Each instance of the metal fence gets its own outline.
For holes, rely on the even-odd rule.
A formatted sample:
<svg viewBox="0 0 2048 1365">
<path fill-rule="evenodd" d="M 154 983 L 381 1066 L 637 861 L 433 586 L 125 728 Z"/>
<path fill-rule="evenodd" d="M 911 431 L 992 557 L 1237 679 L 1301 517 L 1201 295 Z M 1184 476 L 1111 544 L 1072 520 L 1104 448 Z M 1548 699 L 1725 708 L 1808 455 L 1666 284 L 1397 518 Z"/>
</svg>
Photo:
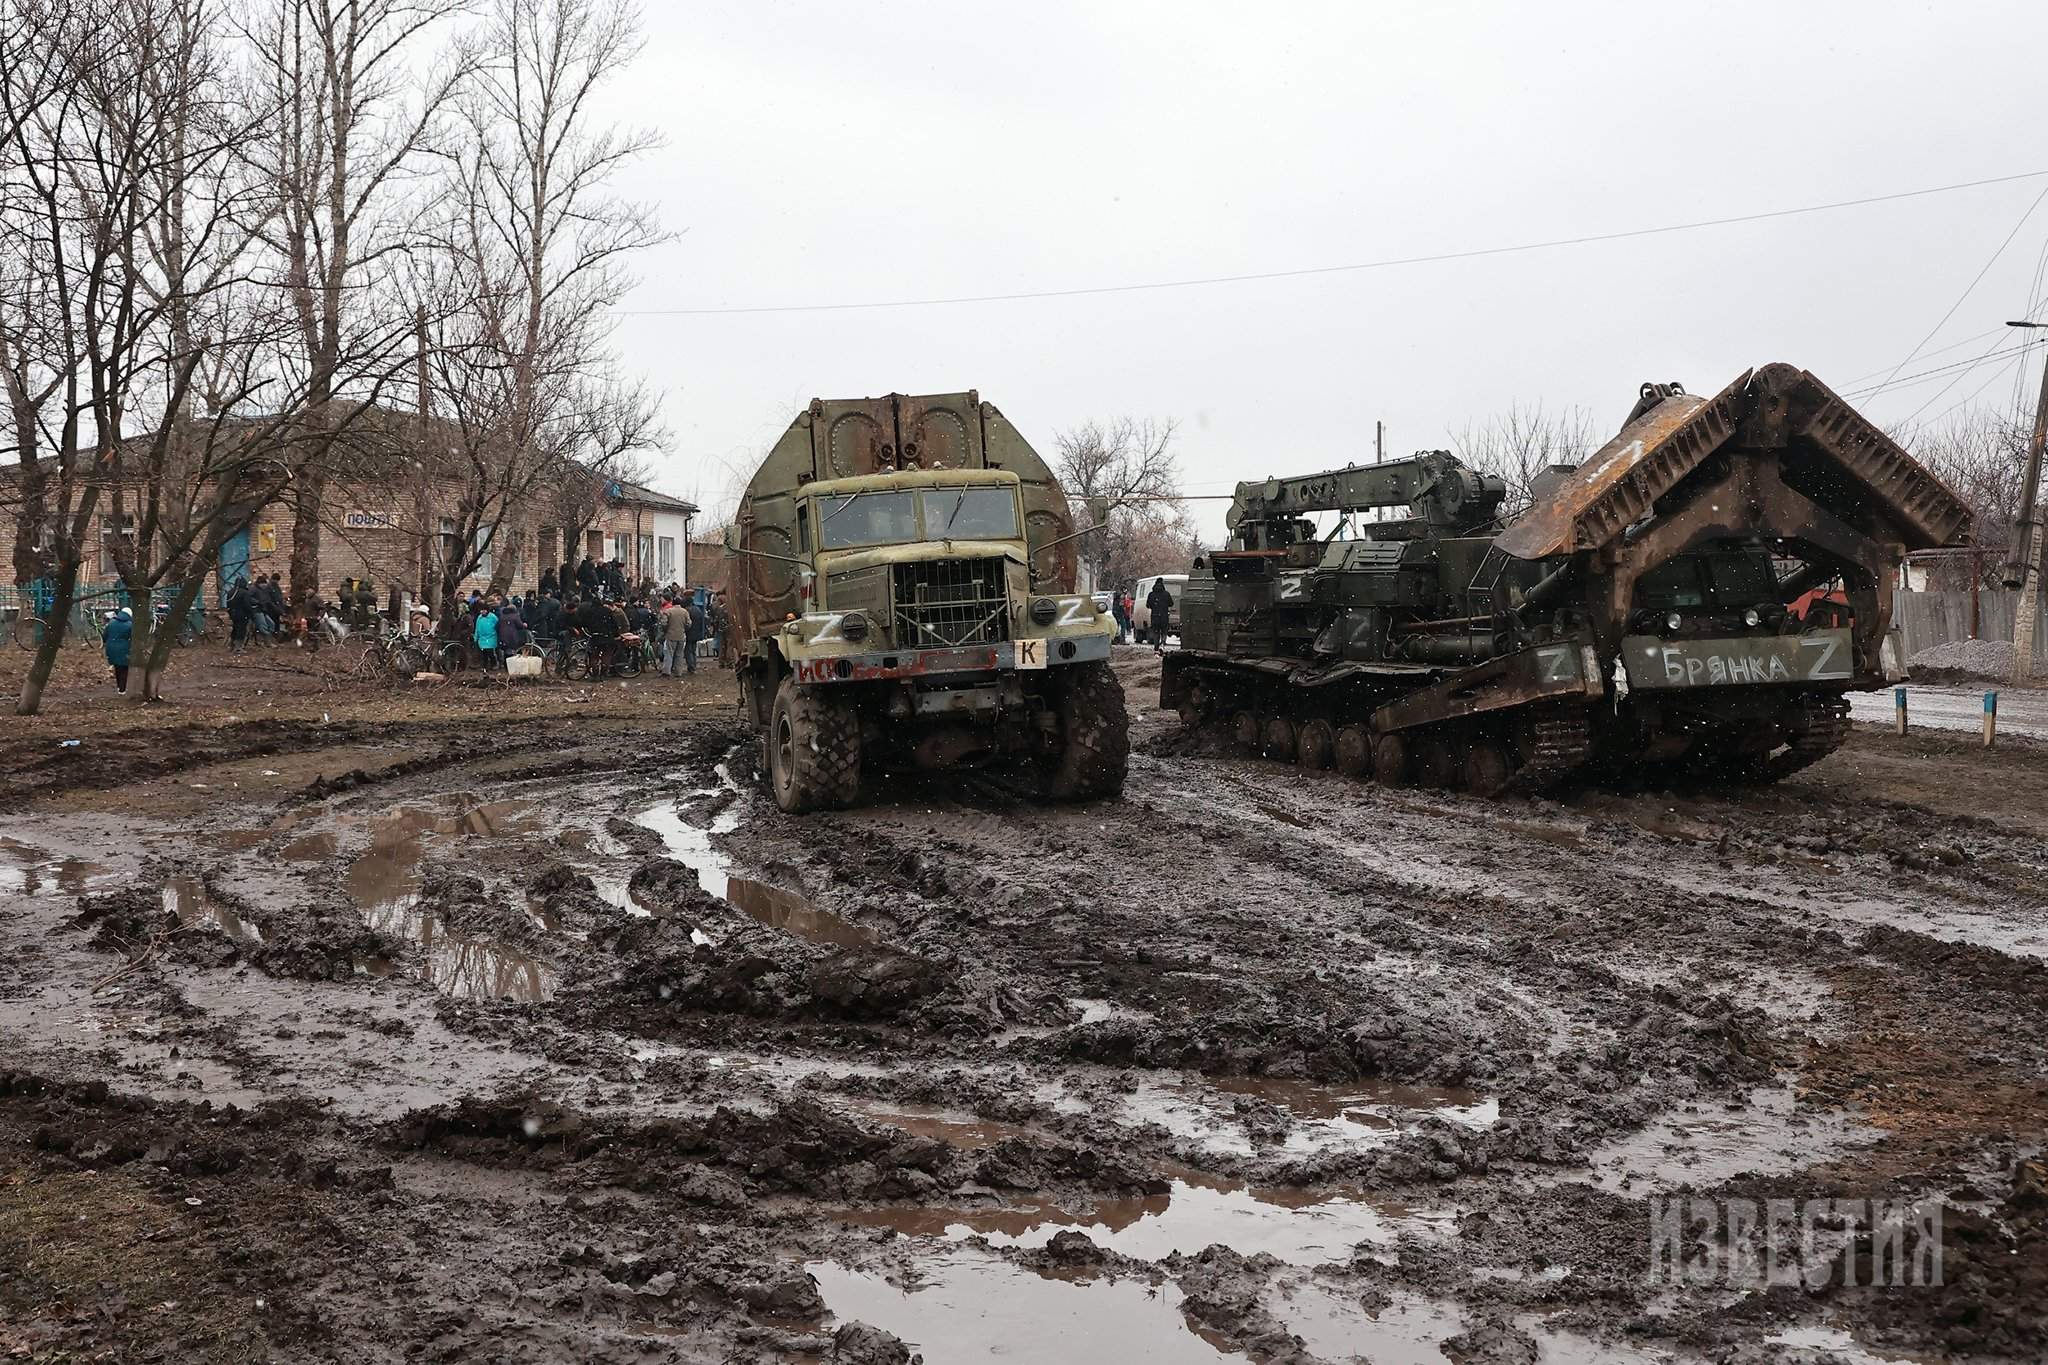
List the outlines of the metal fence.
<svg viewBox="0 0 2048 1365">
<path fill-rule="evenodd" d="M 1931 646 L 1971 638 L 1972 594 L 1967 591 L 1899 591 L 1895 592 L 1893 621 L 1902 633 L 1906 657 Z M 1977 639 L 2012 641 L 2019 594 L 2014 591 L 1988 590 L 1977 593 Z M 2048 597 L 2037 603 L 2034 649 L 2036 662 L 2048 660 Z"/>
</svg>

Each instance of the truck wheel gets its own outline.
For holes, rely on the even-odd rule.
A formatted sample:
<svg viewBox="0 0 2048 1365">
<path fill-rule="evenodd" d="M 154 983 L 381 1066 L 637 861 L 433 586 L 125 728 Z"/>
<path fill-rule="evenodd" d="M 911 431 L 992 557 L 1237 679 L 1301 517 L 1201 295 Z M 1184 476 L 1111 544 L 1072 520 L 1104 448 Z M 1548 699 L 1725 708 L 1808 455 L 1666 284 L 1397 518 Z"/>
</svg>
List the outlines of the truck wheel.
<svg viewBox="0 0 2048 1365">
<path fill-rule="evenodd" d="M 791 814 L 826 808 L 842 808 L 853 804 L 859 793 L 861 748 L 858 718 L 850 704 L 825 694 L 825 689 L 800 687 L 793 678 L 785 678 L 777 690 L 767 735 L 768 762 L 772 791 L 779 809 Z"/>
<path fill-rule="evenodd" d="M 1335 734 L 1328 720 L 1313 719 L 1300 727 L 1297 740 L 1297 758 L 1303 768 L 1311 770 L 1323 770 L 1331 765 Z"/>
<path fill-rule="evenodd" d="M 1404 738 L 1396 733 L 1378 736 L 1373 745 L 1373 774 L 1376 781 L 1387 788 L 1408 786 L 1408 747 Z"/>
<path fill-rule="evenodd" d="M 1481 796 L 1491 797 L 1500 794 L 1508 785 L 1512 769 L 1506 750 L 1500 743 L 1491 739 L 1479 739 L 1473 743 L 1466 757 L 1463 772 L 1464 785 L 1468 791 Z"/>
<path fill-rule="evenodd" d="M 1333 754 L 1336 769 L 1347 777 L 1363 781 L 1373 776 L 1374 760 L 1373 738 L 1365 728 L 1356 725 L 1343 727 L 1336 732 Z"/>
<path fill-rule="evenodd" d="M 1072 665 L 1064 669 L 1054 700 L 1061 736 L 1059 753 L 1047 776 L 1047 792 L 1053 799 L 1068 800 L 1118 796 L 1124 787 L 1129 749 L 1128 721 L 1123 688 L 1106 662 Z"/>
<path fill-rule="evenodd" d="M 1264 753 L 1271 758 L 1282 761 L 1291 761 L 1296 755 L 1296 730 L 1292 721 L 1284 717 L 1275 716 L 1265 722 L 1262 736 Z"/>
</svg>

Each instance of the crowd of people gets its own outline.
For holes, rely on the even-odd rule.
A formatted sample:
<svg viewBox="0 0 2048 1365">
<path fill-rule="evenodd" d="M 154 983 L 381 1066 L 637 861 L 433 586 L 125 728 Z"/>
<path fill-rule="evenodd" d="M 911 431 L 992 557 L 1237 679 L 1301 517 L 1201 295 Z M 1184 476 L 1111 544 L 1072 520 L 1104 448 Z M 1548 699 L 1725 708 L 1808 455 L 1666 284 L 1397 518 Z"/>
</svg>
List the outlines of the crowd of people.
<svg viewBox="0 0 2048 1365">
<path fill-rule="evenodd" d="M 521 593 L 472 590 L 457 604 L 458 618 L 444 631 L 437 628 L 424 604 L 414 607 L 399 633 L 418 639 L 445 637 L 473 649 L 475 661 L 489 668 L 533 645 L 542 646 L 574 634 L 590 639 L 606 672 L 620 648 L 645 648 L 665 677 L 691 675 L 706 652 L 723 662 L 730 649 L 730 615 L 724 592 L 629 580 L 623 562 L 586 559 L 543 570 L 534 589 Z M 323 630 L 334 637 L 374 627 L 378 611 L 374 584 L 358 576 L 343 580 L 331 604 L 313 593 L 297 604 L 288 603 L 279 574 L 236 579 L 225 600 L 231 624 L 230 651 L 240 653 L 252 644 L 318 640 Z M 387 614 L 395 620 L 401 611 L 395 590 Z"/>
</svg>

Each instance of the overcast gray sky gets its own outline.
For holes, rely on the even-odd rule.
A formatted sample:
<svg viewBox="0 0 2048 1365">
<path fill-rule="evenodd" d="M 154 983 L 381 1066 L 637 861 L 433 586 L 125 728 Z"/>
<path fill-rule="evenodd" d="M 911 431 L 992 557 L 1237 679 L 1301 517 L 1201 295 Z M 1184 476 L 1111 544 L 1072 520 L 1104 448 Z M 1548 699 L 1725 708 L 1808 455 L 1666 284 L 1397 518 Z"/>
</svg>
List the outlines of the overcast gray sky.
<svg viewBox="0 0 2048 1365">
<path fill-rule="evenodd" d="M 1353 4 L 775 2 L 647 4 L 647 52 L 615 91 L 611 113 L 667 137 L 625 189 L 657 202 L 678 239 L 643 259 L 631 309 L 757 308 L 1080 288 L 1337 265 L 1663 226 L 2048 170 L 2040 75 L 2048 48 L 2048 5 L 2035 3 Z M 2048 229 L 2047 176 L 1925 197 L 1768 221 L 1454 262 L 1093 297 L 839 311 L 626 316 L 618 334 L 627 362 L 663 389 L 674 450 L 657 468 L 658 485 L 713 505 L 810 397 L 979 389 L 1047 453 L 1056 429 L 1115 413 L 1179 417 L 1190 492 L 1227 492 L 1236 479 L 1371 459 L 1373 419 L 1388 422 L 1390 453 L 1446 445 L 1448 432 L 1520 401 L 1589 408 L 1604 426 L 1620 423 L 1642 379 L 1675 379 L 1711 391 L 1751 364 L 1786 359 L 1846 391 L 1882 380 L 1935 325 L 2017 224 L 2013 242 L 1901 378 L 2015 344 L 2006 333 L 1944 350 L 2022 313 L 2036 297 Z M 2014 356 L 1969 369 L 1922 417 L 1967 398 L 2010 403 L 2021 375 Z M 1953 371 L 1857 401 L 1878 422 L 1900 421 L 1953 379 Z M 1221 504 L 1203 504 L 1203 524 L 1217 535 Z"/>
</svg>

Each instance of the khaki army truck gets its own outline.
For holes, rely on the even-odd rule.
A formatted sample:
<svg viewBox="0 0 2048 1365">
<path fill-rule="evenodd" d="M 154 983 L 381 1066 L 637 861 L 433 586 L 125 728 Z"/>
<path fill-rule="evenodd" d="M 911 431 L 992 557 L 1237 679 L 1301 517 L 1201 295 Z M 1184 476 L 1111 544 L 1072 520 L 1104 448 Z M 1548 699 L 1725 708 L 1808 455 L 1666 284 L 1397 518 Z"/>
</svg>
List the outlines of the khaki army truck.
<svg viewBox="0 0 2048 1365">
<path fill-rule="evenodd" d="M 814 401 L 798 416 L 755 473 L 726 538 L 742 714 L 762 736 L 762 764 L 779 808 L 793 812 L 853 805 L 875 773 L 995 765 L 1022 767 L 1041 795 L 1057 801 L 1112 796 L 1122 791 L 1128 750 L 1126 703 L 1108 662 L 1115 623 L 1087 594 L 1075 593 L 1076 558 L 1067 500 L 1047 464 L 996 408 L 970 393 Z"/>
</svg>

